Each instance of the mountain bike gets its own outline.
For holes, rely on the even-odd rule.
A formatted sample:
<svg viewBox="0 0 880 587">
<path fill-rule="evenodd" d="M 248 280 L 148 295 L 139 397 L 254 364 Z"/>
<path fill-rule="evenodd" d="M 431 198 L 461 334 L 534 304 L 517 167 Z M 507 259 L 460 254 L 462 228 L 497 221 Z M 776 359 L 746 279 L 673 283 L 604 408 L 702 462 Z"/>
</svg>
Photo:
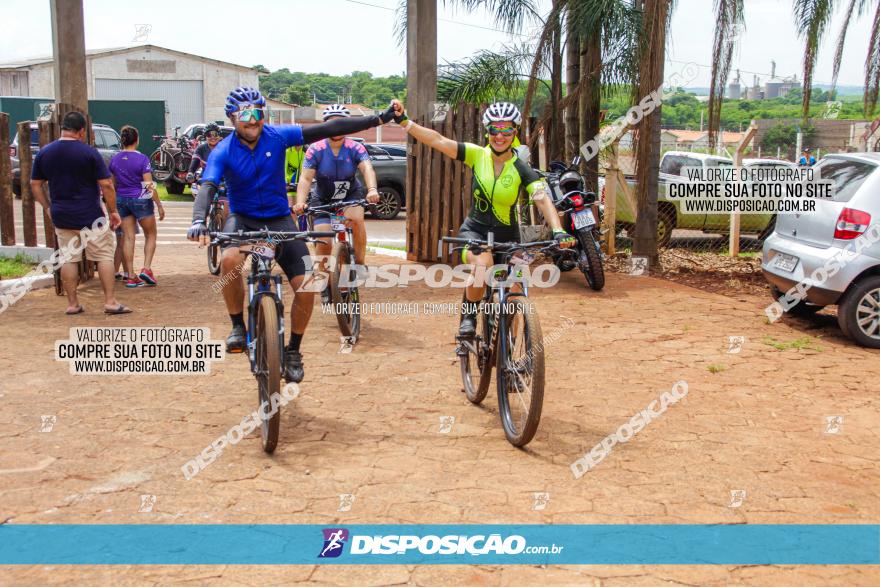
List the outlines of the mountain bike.
<svg viewBox="0 0 880 587">
<path fill-rule="evenodd" d="M 247 278 L 248 294 L 248 314 L 247 347 L 251 370 L 257 380 L 260 408 L 265 403 L 270 405 L 273 394 L 280 394 L 282 374 L 282 360 L 284 348 L 284 312 L 281 275 L 271 275 L 275 259 L 275 246 L 282 242 L 299 239 L 313 242 L 315 238 L 335 236 L 333 232 L 283 232 L 264 229 L 259 231 L 239 231 L 230 233 L 210 232 L 212 244 L 221 245 L 227 243 L 238 245 L 240 251 L 250 256 L 251 271 Z M 262 420 L 261 440 L 263 449 L 266 453 L 272 453 L 276 449 L 280 425 L 280 411 L 276 410 L 270 417 Z"/>
<path fill-rule="evenodd" d="M 534 250 L 546 254 L 556 253 L 560 248 L 555 240 L 522 243 L 510 242 L 495 243 L 491 231 L 487 240 L 481 240 L 453 237 L 443 237 L 444 242 L 462 245 L 451 249 L 456 252 L 466 248 L 473 253 L 492 252 L 496 263 L 506 267 L 486 283 L 484 294 L 477 308 L 477 326 L 475 334 L 468 336 L 456 335 L 456 353 L 459 358 L 464 390 L 469 401 L 480 404 L 488 394 L 493 364 L 497 369 L 496 379 L 500 417 L 507 440 L 516 447 L 523 447 L 533 439 L 538 427 L 542 409 L 545 380 L 544 347 L 540 322 L 532 303 L 528 298 L 528 285 L 518 280 L 518 266 L 527 266 L 535 257 Z"/>
<path fill-rule="evenodd" d="M 224 224 L 227 204 L 225 200 L 225 184 L 222 184 L 214 194 L 206 219 L 207 227 L 209 231 L 218 233 L 222 231 Z M 207 248 L 207 259 L 209 271 L 212 275 L 219 275 L 220 271 L 220 255 L 221 253 L 219 244 L 210 243 Z"/>
<path fill-rule="evenodd" d="M 361 299 L 357 283 L 358 276 L 354 263 L 353 232 L 347 218 L 340 213 L 346 208 L 356 206 L 368 208 L 372 205 L 362 199 L 346 202 L 334 202 L 319 206 L 309 206 L 306 211 L 311 229 L 314 225 L 314 216 L 319 213 L 331 213 L 331 228 L 336 238 L 332 245 L 329 280 L 329 301 L 336 316 L 341 334 L 349 339 L 349 343 L 355 343 L 359 337 L 361 326 Z"/>
<path fill-rule="evenodd" d="M 193 146 L 185 135 L 179 133 L 180 126 L 173 128 L 173 135 L 169 136 L 157 135 L 152 135 L 153 141 L 162 141 L 159 147 L 150 156 L 151 169 L 153 178 L 158 182 L 165 182 L 169 193 L 182 194 L 186 183 L 186 177 L 191 163 Z"/>
</svg>

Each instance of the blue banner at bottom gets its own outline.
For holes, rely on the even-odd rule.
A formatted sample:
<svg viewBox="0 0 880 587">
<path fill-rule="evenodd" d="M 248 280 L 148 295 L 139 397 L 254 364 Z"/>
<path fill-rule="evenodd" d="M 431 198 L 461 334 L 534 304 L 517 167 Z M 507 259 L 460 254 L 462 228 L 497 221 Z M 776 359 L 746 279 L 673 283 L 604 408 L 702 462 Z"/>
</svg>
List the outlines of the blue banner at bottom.
<svg viewBox="0 0 880 587">
<path fill-rule="evenodd" d="M 204 564 L 310 565 L 317 564 L 539 564 L 587 565 L 606 564 L 718 564 L 722 565 L 795 564 L 847 565 L 880 564 L 880 525 L 335 525 L 5 525 L 0 526 L 0 564 L 114 564 L 137 565 Z"/>
</svg>

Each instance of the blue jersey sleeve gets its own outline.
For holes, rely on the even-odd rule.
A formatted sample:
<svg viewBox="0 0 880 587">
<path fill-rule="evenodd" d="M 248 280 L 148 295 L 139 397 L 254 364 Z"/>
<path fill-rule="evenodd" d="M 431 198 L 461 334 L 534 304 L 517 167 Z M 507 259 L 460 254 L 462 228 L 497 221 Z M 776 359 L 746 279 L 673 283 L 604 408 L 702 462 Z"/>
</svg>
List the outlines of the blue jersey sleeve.
<svg viewBox="0 0 880 587">
<path fill-rule="evenodd" d="M 302 128 L 300 125 L 281 125 L 273 127 L 282 138 L 285 143 L 287 148 L 304 145 L 304 142 Z"/>
<path fill-rule="evenodd" d="M 210 182 L 216 185 L 220 185 L 226 161 L 225 161 L 227 150 L 223 149 L 219 146 L 213 149 L 207 159 L 203 173 L 201 178 L 202 182 Z"/>
</svg>

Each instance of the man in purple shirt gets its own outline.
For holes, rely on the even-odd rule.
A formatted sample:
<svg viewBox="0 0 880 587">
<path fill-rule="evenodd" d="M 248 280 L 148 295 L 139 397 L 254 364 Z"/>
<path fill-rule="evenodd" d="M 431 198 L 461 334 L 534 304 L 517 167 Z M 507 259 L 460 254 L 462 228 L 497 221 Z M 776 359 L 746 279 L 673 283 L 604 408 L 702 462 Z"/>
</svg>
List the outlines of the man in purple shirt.
<svg viewBox="0 0 880 587">
<path fill-rule="evenodd" d="M 69 112 L 62 121 L 61 138 L 42 148 L 34 159 L 31 182 L 34 199 L 50 212 L 55 229 L 59 249 L 77 251 L 85 244 L 86 259 L 96 262 L 104 296 L 104 312 L 110 314 L 128 313 L 132 311 L 117 301 L 114 294 L 114 262 L 115 236 L 113 231 L 121 222 L 116 207 L 116 194 L 110 174 L 99 152 L 84 142 L 86 134 L 86 119 L 80 112 Z M 81 258 L 78 254 L 66 259 L 61 269 L 61 277 L 68 299 L 67 314 L 78 314 L 85 310 L 77 299 L 78 272 L 76 262 Z M 109 229 L 100 201 L 102 193 L 109 213 Z M 44 190 L 47 181 L 51 195 L 51 203 Z"/>
</svg>

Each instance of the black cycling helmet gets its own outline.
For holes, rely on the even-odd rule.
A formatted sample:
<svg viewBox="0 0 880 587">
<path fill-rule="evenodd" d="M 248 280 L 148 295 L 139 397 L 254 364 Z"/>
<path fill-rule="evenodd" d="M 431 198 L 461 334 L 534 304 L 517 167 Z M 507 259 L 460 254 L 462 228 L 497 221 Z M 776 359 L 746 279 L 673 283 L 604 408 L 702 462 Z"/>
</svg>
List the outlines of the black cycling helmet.
<svg viewBox="0 0 880 587">
<path fill-rule="evenodd" d="M 206 135 L 210 132 L 216 132 L 219 136 L 220 132 L 220 127 L 215 123 L 211 122 L 206 125 L 202 133 L 202 134 Z"/>
</svg>

